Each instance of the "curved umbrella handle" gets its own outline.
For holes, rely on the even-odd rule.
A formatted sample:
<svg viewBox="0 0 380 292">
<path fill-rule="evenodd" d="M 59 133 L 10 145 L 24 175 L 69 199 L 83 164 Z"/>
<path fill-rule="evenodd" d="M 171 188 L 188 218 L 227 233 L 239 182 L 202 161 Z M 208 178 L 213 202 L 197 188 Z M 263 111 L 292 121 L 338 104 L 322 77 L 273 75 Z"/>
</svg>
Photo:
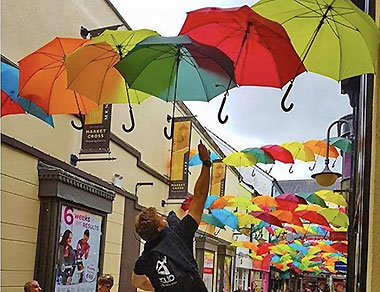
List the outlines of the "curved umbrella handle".
<svg viewBox="0 0 380 292">
<path fill-rule="evenodd" d="M 334 168 L 336 164 L 337 160 L 337 159 L 336 157 L 332 164 L 332 168 Z"/>
<path fill-rule="evenodd" d="M 80 125 L 78 127 L 73 120 L 72 122 L 71 120 L 71 125 L 74 129 L 79 130 L 83 130 L 84 126 L 84 116 L 83 114 L 79 112 Z"/>
<path fill-rule="evenodd" d="M 222 117 L 222 111 L 226 102 L 226 98 L 228 94 L 226 91 L 226 94 L 224 96 L 218 112 L 218 119 L 221 124 L 225 124 L 226 123 L 228 119 L 228 115 L 227 114 L 223 120 Z"/>
<path fill-rule="evenodd" d="M 129 133 L 133 131 L 135 127 L 135 121 L 132 106 L 131 108 L 130 106 L 129 111 L 131 122 L 131 126 L 128 128 L 126 128 L 125 124 L 122 124 L 122 128 L 124 132 Z"/>
<path fill-rule="evenodd" d="M 294 80 L 292 80 L 285 93 L 281 100 L 281 107 L 284 112 L 289 112 L 293 109 L 294 105 L 294 103 L 290 103 L 289 107 L 288 108 L 285 104 L 285 102 L 287 98 L 290 93 L 291 89 L 292 89 Z"/>
<path fill-rule="evenodd" d="M 289 171 L 290 174 L 294 173 L 294 172 L 293 168 L 294 164 L 292 164 L 288 171 Z"/>
<path fill-rule="evenodd" d="M 252 179 L 255 175 L 256 175 L 255 170 L 253 167 L 251 174 Z"/>
<path fill-rule="evenodd" d="M 170 129 L 171 127 L 171 132 L 172 133 L 168 134 L 168 128 L 166 125 L 164 128 L 164 135 L 167 140 L 171 140 L 173 138 L 174 126 L 174 119 L 172 116 L 171 120 L 171 124 Z"/>
<path fill-rule="evenodd" d="M 315 169 L 316 165 L 316 161 L 317 162 L 316 160 L 312 167 L 309 167 L 309 170 L 312 171 Z"/>
</svg>

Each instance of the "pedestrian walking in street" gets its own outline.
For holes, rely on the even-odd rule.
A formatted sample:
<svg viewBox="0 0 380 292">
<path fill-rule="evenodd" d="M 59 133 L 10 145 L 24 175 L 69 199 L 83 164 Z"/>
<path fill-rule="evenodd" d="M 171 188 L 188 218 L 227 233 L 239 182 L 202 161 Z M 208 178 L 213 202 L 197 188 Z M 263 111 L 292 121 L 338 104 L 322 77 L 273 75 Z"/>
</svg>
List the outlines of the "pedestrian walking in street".
<svg viewBox="0 0 380 292">
<path fill-rule="evenodd" d="M 114 283 L 114 280 L 112 276 L 113 275 L 105 274 L 98 278 L 98 292 L 110 292 L 112 288 Z"/>
<path fill-rule="evenodd" d="M 38 281 L 34 280 L 32 280 L 25 283 L 24 288 L 24 292 L 42 292 L 42 289 L 39 284 Z"/>
<path fill-rule="evenodd" d="M 166 219 L 157 213 L 155 208 L 148 208 L 140 213 L 136 219 L 136 232 L 146 241 L 143 253 L 136 262 L 132 278 L 132 284 L 136 287 L 146 291 L 167 292 L 185 292 L 187 291 L 208 292 L 200 276 L 193 253 L 193 241 L 195 233 L 200 223 L 207 195 L 209 190 L 211 162 L 209 152 L 201 141 L 198 147 L 199 156 L 202 162 L 202 167 L 201 172 L 194 187 L 193 198 L 187 215 L 181 221 L 172 210 Z"/>
</svg>

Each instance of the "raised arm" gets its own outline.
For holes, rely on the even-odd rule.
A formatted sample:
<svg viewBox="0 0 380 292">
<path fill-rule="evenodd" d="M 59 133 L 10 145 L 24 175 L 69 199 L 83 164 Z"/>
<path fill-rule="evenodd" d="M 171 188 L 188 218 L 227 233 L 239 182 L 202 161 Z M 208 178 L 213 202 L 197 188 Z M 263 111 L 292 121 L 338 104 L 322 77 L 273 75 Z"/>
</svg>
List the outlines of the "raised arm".
<svg viewBox="0 0 380 292">
<path fill-rule="evenodd" d="M 198 146 L 198 151 L 200 159 L 202 162 L 202 167 L 201 172 L 198 178 L 194 188 L 194 192 L 192 201 L 190 205 L 189 211 L 189 215 L 191 215 L 198 224 L 200 224 L 205 202 L 209 191 L 210 177 L 210 171 L 211 165 L 209 152 L 205 146 L 201 142 Z"/>
</svg>

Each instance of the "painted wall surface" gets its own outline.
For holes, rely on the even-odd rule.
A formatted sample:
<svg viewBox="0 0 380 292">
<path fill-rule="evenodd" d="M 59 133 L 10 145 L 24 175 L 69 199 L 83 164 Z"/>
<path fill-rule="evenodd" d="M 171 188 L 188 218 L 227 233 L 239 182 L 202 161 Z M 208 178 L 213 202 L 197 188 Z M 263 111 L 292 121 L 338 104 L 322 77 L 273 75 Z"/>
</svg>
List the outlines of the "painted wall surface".
<svg viewBox="0 0 380 292">
<path fill-rule="evenodd" d="M 38 178 L 36 170 L 37 165 L 37 161 L 31 157 L 6 146 L 2 145 L 1 150 L 1 272 L 2 278 L 0 290 L 6 292 L 21 291 L 24 284 L 28 281 L 33 278 L 35 259 L 39 217 Z"/>
<path fill-rule="evenodd" d="M 380 77 L 378 73 L 375 80 L 375 90 L 373 108 L 372 144 L 371 179 L 370 204 L 369 235 L 369 249 L 367 277 L 367 292 L 376 292 L 379 290 L 380 272 L 380 195 L 380 99 Z M 380 5 L 379 1 L 376 1 L 376 20 L 379 27 L 380 27 Z M 380 72 L 380 47 L 379 49 L 378 68 L 378 72 Z"/>
</svg>

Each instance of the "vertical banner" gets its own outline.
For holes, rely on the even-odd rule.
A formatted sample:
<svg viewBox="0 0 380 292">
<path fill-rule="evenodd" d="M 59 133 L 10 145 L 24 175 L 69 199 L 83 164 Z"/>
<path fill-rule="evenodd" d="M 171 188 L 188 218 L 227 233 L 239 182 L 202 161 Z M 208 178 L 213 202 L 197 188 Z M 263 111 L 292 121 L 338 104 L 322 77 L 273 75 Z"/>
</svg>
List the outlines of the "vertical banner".
<svg viewBox="0 0 380 292">
<path fill-rule="evenodd" d="M 55 277 L 55 292 L 92 292 L 97 290 L 97 276 L 99 269 L 99 258 L 101 237 L 102 217 L 82 210 L 79 210 L 70 206 L 63 205 L 61 210 L 60 231 L 60 237 L 57 248 L 58 252 Z"/>
<path fill-rule="evenodd" d="M 169 198 L 183 198 L 187 197 L 188 193 L 188 166 L 190 151 L 190 146 L 191 132 L 192 122 L 187 118 L 175 118 L 174 123 L 174 129 L 172 143 L 171 163 L 170 176 Z"/>
<path fill-rule="evenodd" d="M 221 161 L 223 160 L 215 160 L 213 163 L 211 177 L 211 185 L 210 194 L 213 195 L 220 196 L 224 196 L 225 194 L 225 190 L 226 170 L 226 165 Z"/>
<path fill-rule="evenodd" d="M 226 255 L 224 259 L 224 276 L 223 274 L 224 280 L 223 279 L 224 284 L 224 291 L 231 291 L 231 279 L 232 261 L 232 257 Z"/>
<path fill-rule="evenodd" d="M 204 259 L 203 276 L 203 280 L 206 287 L 209 292 L 212 292 L 213 290 L 213 285 L 214 265 L 214 252 L 205 251 L 204 254 Z"/>
<path fill-rule="evenodd" d="M 105 105 L 99 106 L 86 115 L 84 127 L 82 133 L 82 143 L 81 147 L 80 154 L 101 153 L 110 153 L 109 143 L 110 139 L 111 115 L 112 109 L 112 105 L 108 104 L 103 104 Z"/>
</svg>

